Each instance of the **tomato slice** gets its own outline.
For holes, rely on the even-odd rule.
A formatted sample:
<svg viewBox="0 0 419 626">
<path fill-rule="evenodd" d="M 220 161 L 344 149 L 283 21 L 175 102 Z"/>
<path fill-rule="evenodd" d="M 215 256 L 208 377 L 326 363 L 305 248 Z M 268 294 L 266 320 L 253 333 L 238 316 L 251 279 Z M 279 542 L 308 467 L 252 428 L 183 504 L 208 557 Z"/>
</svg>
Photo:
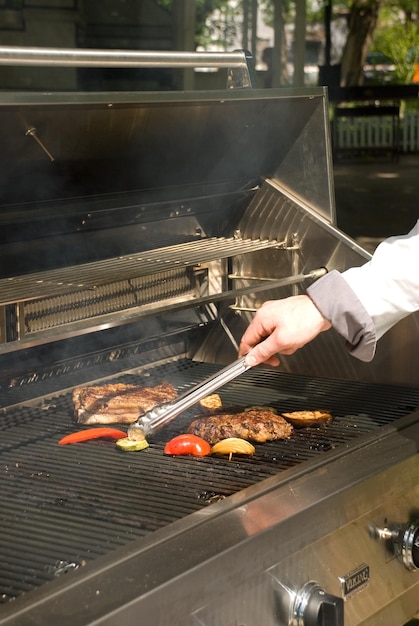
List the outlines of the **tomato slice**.
<svg viewBox="0 0 419 626">
<path fill-rule="evenodd" d="M 193 434 L 182 434 L 175 437 L 165 444 L 164 453 L 170 455 L 191 455 L 200 457 L 209 455 L 211 451 L 211 447 L 209 443 L 203 439 Z"/>
</svg>

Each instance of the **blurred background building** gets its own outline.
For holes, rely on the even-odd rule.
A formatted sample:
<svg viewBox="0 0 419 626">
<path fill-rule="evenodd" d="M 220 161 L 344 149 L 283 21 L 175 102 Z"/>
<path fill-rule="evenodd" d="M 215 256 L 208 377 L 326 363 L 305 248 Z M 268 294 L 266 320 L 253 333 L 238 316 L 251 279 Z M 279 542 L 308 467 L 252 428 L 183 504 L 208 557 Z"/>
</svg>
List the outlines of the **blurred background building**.
<svg viewBox="0 0 419 626">
<path fill-rule="evenodd" d="M 250 50 L 253 55 L 261 87 L 283 84 L 318 84 L 318 65 L 324 63 L 325 31 L 321 21 L 306 24 L 305 3 L 296 11 L 293 19 L 283 23 L 269 11 L 263 10 L 263 4 L 249 0 L 227 3 L 219 9 L 203 14 L 192 0 L 82 0 L 0 0 L 0 38 L 2 46 L 148 50 L 233 50 L 239 48 Z M 54 89 L 173 89 L 187 87 L 202 88 L 225 87 L 223 72 L 195 72 L 193 77 L 184 72 L 169 72 L 150 70 L 37 68 L 29 72 L 27 68 L 0 66 L 0 89 Z M 339 58 L 344 39 L 345 22 L 339 17 L 333 21 L 333 38 L 332 61 Z M 282 46 L 285 58 L 275 56 Z M 281 71 L 275 70 L 279 60 L 284 66 Z"/>
</svg>

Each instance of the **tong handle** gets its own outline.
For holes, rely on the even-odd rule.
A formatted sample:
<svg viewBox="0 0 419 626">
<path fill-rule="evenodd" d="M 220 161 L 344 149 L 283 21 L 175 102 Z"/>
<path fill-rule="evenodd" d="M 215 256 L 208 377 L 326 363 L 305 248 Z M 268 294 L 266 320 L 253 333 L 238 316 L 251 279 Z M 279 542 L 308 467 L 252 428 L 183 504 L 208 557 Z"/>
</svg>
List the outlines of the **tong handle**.
<svg viewBox="0 0 419 626">
<path fill-rule="evenodd" d="M 198 402 L 202 399 L 249 369 L 250 366 L 246 365 L 244 358 L 240 358 L 231 364 L 192 388 L 173 403 L 165 406 L 157 407 L 144 415 L 134 424 L 129 428 L 140 428 L 146 436 L 160 428 L 184 411 Z"/>
</svg>

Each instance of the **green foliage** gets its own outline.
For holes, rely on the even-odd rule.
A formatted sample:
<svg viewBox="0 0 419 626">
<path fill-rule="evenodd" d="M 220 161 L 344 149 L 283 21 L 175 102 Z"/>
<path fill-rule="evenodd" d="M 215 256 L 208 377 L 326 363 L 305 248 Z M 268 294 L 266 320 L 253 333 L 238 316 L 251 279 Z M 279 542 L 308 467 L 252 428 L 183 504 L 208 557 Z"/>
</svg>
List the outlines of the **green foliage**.
<svg viewBox="0 0 419 626">
<path fill-rule="evenodd" d="M 196 3 L 196 44 L 206 47 L 210 45 L 217 45 L 228 48 L 237 38 L 238 34 L 237 29 L 237 18 L 242 15 L 242 7 L 239 1 L 234 7 L 226 0 L 201 0 Z"/>
<path fill-rule="evenodd" d="M 221 44 L 226 45 L 236 32 L 235 17 L 240 14 L 242 10 L 240 0 L 237 4 L 237 7 L 230 6 L 229 0 L 196 0 L 195 4 L 196 18 L 195 26 L 196 38 L 196 43 L 205 47 L 210 44 Z M 171 13 L 173 8 L 173 0 L 155 0 L 157 4 L 165 10 Z M 212 14 L 218 10 L 221 12 L 222 20 L 213 19 Z"/>
<path fill-rule="evenodd" d="M 157 5 L 158 5 L 169 12 L 171 12 L 173 3 L 173 0 L 155 0 Z"/>
<path fill-rule="evenodd" d="M 389 57 L 393 60 L 396 68 L 394 74 L 394 78 L 392 82 L 405 84 L 411 82 L 413 74 L 413 67 L 416 53 L 419 53 L 419 32 L 417 23 L 407 20 L 404 23 L 400 21 L 399 7 L 391 7 L 383 12 L 381 19 L 381 27 L 378 27 L 374 33 L 372 50 L 380 51 Z M 387 22 L 383 28 L 382 22 Z"/>
</svg>

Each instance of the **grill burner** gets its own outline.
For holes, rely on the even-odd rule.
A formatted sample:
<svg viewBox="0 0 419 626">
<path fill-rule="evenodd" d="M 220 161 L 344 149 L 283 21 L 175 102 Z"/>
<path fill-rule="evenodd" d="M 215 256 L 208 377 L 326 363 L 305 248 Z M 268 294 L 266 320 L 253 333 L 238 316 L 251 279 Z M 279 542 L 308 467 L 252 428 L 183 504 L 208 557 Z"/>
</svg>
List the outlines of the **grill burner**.
<svg viewBox="0 0 419 626">
<path fill-rule="evenodd" d="M 329 450 L 343 448 L 405 415 L 419 405 L 419 390 L 346 381 L 314 379 L 263 369 L 249 371 L 220 390 L 224 405 L 268 404 L 282 411 L 327 407 L 336 418 L 330 426 L 312 429 L 295 430 L 291 439 L 257 445 L 255 458 L 234 457 L 231 462 L 224 458 L 171 458 L 163 455 L 164 442 L 173 435 L 185 430 L 194 414 L 193 410 L 179 417 L 156 435 L 147 451 L 135 454 L 118 452 L 112 443 L 98 441 L 80 445 L 61 447 L 57 445 L 58 439 L 73 429 L 71 393 L 45 397 L 38 402 L 4 409 L 1 424 L 1 533 L 0 598 L 4 603 L 121 546 L 146 535 L 238 491 L 306 461 L 314 462 Z M 164 379 L 174 383 L 180 394 L 217 370 L 218 366 L 183 359 L 121 376 L 118 381 L 147 385 Z"/>
</svg>

